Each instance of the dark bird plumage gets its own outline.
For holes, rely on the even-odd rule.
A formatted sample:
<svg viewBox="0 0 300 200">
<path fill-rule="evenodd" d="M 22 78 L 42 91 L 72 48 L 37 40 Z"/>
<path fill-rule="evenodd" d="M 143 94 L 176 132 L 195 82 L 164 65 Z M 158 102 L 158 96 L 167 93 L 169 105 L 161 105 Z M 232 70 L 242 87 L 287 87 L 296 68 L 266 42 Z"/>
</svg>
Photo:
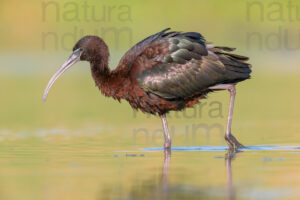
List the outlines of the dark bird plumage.
<svg viewBox="0 0 300 200">
<path fill-rule="evenodd" d="M 118 100 L 124 99 L 128 101 L 133 108 L 149 113 L 163 115 L 172 110 L 180 110 L 192 106 L 214 89 L 220 90 L 214 86 L 223 85 L 234 85 L 239 82 L 250 78 L 251 69 L 251 65 L 247 63 L 248 58 L 243 56 L 233 54 L 234 48 L 207 45 L 205 39 L 200 33 L 192 32 L 183 33 L 174 31 L 168 32 L 169 28 L 148 37 L 134 46 L 122 57 L 117 68 L 112 71 L 108 68 L 109 52 L 108 47 L 102 39 L 96 36 L 86 36 L 79 40 L 73 49 L 74 52 L 68 60 L 71 64 L 65 63 L 57 73 L 50 81 L 44 95 L 44 99 L 55 80 L 71 65 L 80 60 L 90 61 L 92 75 L 96 84 L 104 95 L 112 97 Z"/>
</svg>

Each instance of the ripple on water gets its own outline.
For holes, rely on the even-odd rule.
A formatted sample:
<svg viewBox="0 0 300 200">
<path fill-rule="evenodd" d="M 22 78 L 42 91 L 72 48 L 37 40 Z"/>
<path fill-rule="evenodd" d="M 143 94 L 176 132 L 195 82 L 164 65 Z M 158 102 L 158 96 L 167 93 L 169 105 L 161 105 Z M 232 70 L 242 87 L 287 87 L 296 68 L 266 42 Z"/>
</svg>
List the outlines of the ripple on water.
<svg viewBox="0 0 300 200">
<path fill-rule="evenodd" d="M 300 146 L 279 145 L 255 145 L 253 146 L 246 146 L 246 147 L 239 150 L 243 151 L 262 151 L 260 150 L 267 151 L 285 151 L 283 150 L 289 151 L 293 150 L 294 151 L 298 151 L 300 150 Z M 228 150 L 228 146 L 196 146 L 194 147 L 172 147 L 171 150 L 174 151 L 210 151 L 214 152 L 219 151 L 219 152 L 226 151 Z M 157 151 L 164 150 L 164 148 L 160 147 L 156 147 L 152 148 L 145 148 L 141 150 L 148 151 Z"/>
</svg>

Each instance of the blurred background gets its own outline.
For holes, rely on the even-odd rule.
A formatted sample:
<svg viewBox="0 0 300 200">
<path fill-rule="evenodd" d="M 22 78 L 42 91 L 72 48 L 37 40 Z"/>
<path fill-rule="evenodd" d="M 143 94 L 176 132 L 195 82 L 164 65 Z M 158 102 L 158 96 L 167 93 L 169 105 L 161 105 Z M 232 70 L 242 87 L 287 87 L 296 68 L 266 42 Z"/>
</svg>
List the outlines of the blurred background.
<svg viewBox="0 0 300 200">
<path fill-rule="evenodd" d="M 238 92 L 248 94 L 247 100 L 240 104 L 252 108 L 247 115 L 269 115 L 264 119 L 281 117 L 285 119 L 297 110 L 297 84 L 300 42 L 299 17 L 299 4 L 295 1 L 237 1 L 222 2 L 216 1 L 189 1 L 185 3 L 178 1 L 114 1 L 38 1 L 33 0 L 29 2 L 1 0 L 0 11 L 1 32 L 0 43 L 1 85 L 2 97 L 0 125 L 1 129 L 10 129 L 39 127 L 66 126 L 75 120 L 83 125 L 82 121 L 100 123 L 107 118 L 107 123 L 114 125 L 113 120 L 117 114 L 120 118 L 133 114 L 127 103 L 118 104 L 111 101 L 106 102 L 95 87 L 90 75 L 89 63 L 82 63 L 65 74 L 64 78 L 57 83 L 51 92 L 47 104 L 42 103 L 41 96 L 48 79 L 70 54 L 74 44 L 84 35 L 97 35 L 102 37 L 111 49 L 110 67 L 114 68 L 123 54 L 132 46 L 146 37 L 167 27 L 180 31 L 194 31 L 202 33 L 207 41 L 217 45 L 233 47 L 237 47 L 237 53 L 250 57 L 253 68 L 253 79 L 241 84 L 242 89 Z M 272 99 L 269 95 L 258 96 L 260 90 L 265 94 L 273 93 Z M 256 106 L 261 106 L 265 112 L 260 109 L 252 109 Z M 104 108 L 109 108 L 111 112 L 103 112 Z M 253 86 L 257 86 L 254 91 L 249 91 Z M 239 93 L 237 98 L 243 98 Z M 122 108 L 125 112 L 119 112 Z"/>
<path fill-rule="evenodd" d="M 296 0 L 266 0 L 262 1 L 246 0 L 211 1 L 197 0 L 180 1 L 96 0 L 33 0 L 29 1 L 11 0 L 0 0 L 0 7 L 0 149 L 5 159 L 0 159 L 0 174 L 8 183 L 0 183 L 0 195 L 5 199 L 17 199 L 21 196 L 25 199 L 48 197 L 66 199 L 79 197 L 83 199 L 104 198 L 108 190 L 95 190 L 110 181 L 115 187 L 115 183 L 127 180 L 123 176 L 121 181 L 111 168 L 109 172 L 110 177 L 104 175 L 111 166 L 117 163 L 123 166 L 124 151 L 135 151 L 145 147 L 161 147 L 163 142 L 160 118 L 133 111 L 127 102 L 120 103 L 104 97 L 96 87 L 91 76 L 89 64 L 85 62 L 79 63 L 56 82 L 50 93 L 46 103 L 41 102 L 43 91 L 48 81 L 53 74 L 72 52 L 73 45 L 84 35 L 97 35 L 103 38 L 110 48 L 110 68 L 114 69 L 122 56 L 129 48 L 146 37 L 169 27 L 176 31 L 190 31 L 199 32 L 213 45 L 236 47 L 235 53 L 249 56 L 253 69 L 252 78 L 237 85 L 237 95 L 233 123 L 233 132 L 245 145 L 299 145 L 300 98 L 299 61 L 300 43 L 300 3 Z M 210 95 L 197 106 L 180 113 L 171 112 L 168 117 L 174 146 L 225 145 L 223 135 L 225 128 L 229 97 L 228 92 L 219 92 Z M 122 157 L 122 161 L 110 160 L 98 171 L 91 160 L 84 160 L 90 155 L 110 157 L 116 154 Z M 143 174 L 143 167 L 153 169 L 160 168 L 160 154 L 155 154 L 157 162 L 140 161 L 141 168 L 135 166 L 134 170 Z M 75 196 L 71 191 L 83 187 L 89 192 L 78 191 Z M 248 172 L 240 172 L 249 178 L 258 172 Z M 191 182 L 195 184 L 205 184 L 195 177 Z M 211 181 L 210 186 L 218 185 L 223 183 Z M 100 177 L 102 181 L 94 179 L 95 173 Z M 20 194 L 14 193 L 15 188 L 20 188 Z M 64 172 L 68 178 L 59 179 Z M 72 172 L 83 175 L 73 177 Z M 48 174 L 57 178 L 47 178 Z M 295 165 L 290 171 L 298 169 Z M 97 160 L 101 165 L 104 160 Z M 277 177 L 274 182 L 283 178 Z M 74 171 L 74 167 L 82 171 Z M 226 176 L 220 172 L 220 177 Z M 123 192 L 129 190 L 126 186 Z M 300 183 L 293 179 L 294 183 Z"/>
</svg>

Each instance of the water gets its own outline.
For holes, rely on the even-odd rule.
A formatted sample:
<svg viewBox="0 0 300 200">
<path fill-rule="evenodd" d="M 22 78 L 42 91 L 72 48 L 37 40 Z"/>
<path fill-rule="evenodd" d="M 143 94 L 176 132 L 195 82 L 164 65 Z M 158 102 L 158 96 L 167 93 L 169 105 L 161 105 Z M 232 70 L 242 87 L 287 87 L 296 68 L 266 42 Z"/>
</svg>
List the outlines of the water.
<svg viewBox="0 0 300 200">
<path fill-rule="evenodd" d="M 300 146 L 296 146 L 278 145 L 257 145 L 253 146 L 244 146 L 246 147 L 239 150 L 242 151 L 251 151 L 268 150 L 272 151 L 297 150 L 295 151 L 300 150 Z M 224 151 L 228 150 L 228 146 L 197 146 L 195 147 L 172 147 L 171 150 L 174 151 Z M 162 150 L 164 149 L 159 147 L 157 148 L 149 148 L 143 150 L 149 151 Z"/>
<path fill-rule="evenodd" d="M 177 147 L 172 148 L 172 153 L 165 151 L 164 167 L 162 171 L 163 179 L 161 193 L 162 199 L 228 199 L 296 199 L 300 197 L 299 186 L 299 161 L 298 156 L 300 152 L 300 146 L 261 145 L 259 146 L 249 146 L 237 152 L 228 151 L 228 147 L 220 146 Z M 177 157 L 183 156 L 190 157 L 190 152 L 198 152 L 203 154 L 194 155 L 191 161 L 187 165 L 191 167 L 183 172 L 179 170 L 169 174 L 170 163 L 171 157 Z M 176 174 L 189 174 L 188 170 L 193 170 L 199 166 L 199 173 L 195 172 L 193 179 L 200 177 L 199 182 L 193 185 L 187 184 L 181 184 L 180 182 L 169 184 L 168 179 Z M 213 159 L 221 159 L 221 167 L 226 177 L 218 170 L 220 168 L 213 165 Z M 206 156 L 208 160 L 203 162 L 202 167 L 193 162 L 196 160 L 204 160 Z M 159 150 L 162 148 L 149 148 L 144 150 L 150 152 Z M 202 174 L 201 171 L 209 166 L 211 167 Z M 172 187 L 178 189 L 177 191 L 172 191 Z M 213 182 L 221 182 L 217 186 Z M 202 184 L 207 184 L 204 187 L 198 186 Z M 184 152 L 184 154 L 178 154 L 178 152 Z M 212 177 L 211 173 L 216 173 Z M 294 174 L 295 178 L 291 178 Z M 215 152 L 222 152 L 222 154 L 218 153 Z M 293 185 L 293 182 L 298 184 Z"/>
<path fill-rule="evenodd" d="M 0 150 L 0 166 L 1 188 L 0 193 L 2 199 L 122 199 L 126 200 L 133 199 L 236 199 L 300 199 L 300 175 L 299 170 L 300 162 L 299 158 L 300 146 L 293 145 L 266 145 L 248 146 L 238 152 L 231 152 L 224 146 L 173 147 L 171 151 L 164 151 L 161 147 L 147 148 L 133 147 L 129 145 L 122 145 L 126 148 L 118 148 L 114 145 L 104 148 L 101 144 L 101 140 L 109 141 L 111 136 L 94 136 L 94 139 L 84 134 L 66 138 L 61 133 L 52 134 L 38 138 L 29 134 L 18 139 L 11 139 L 11 141 L 5 141 Z"/>
</svg>

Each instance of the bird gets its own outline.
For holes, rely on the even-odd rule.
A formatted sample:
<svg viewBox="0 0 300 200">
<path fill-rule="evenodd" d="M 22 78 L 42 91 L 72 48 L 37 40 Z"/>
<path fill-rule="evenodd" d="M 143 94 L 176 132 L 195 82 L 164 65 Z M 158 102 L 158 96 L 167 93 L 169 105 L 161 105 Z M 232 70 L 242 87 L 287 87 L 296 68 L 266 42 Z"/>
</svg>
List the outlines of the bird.
<svg viewBox="0 0 300 200">
<path fill-rule="evenodd" d="M 180 111 L 186 108 L 192 107 L 201 100 L 207 98 L 208 93 L 224 90 L 228 90 L 230 94 L 229 108 L 225 135 L 225 139 L 230 149 L 236 149 L 245 148 L 234 136 L 231 132 L 231 128 L 234 103 L 236 92 L 236 84 L 242 81 L 249 79 L 252 69 L 251 64 L 248 63 L 249 58 L 245 56 L 232 53 L 236 49 L 224 46 L 215 46 L 210 43 L 198 32 L 185 32 L 173 31 L 167 28 L 140 41 L 126 52 L 120 60 L 118 65 L 113 71 L 109 67 L 109 48 L 102 38 L 97 36 L 89 35 L 83 37 L 76 43 L 70 56 L 62 65 L 51 78 L 44 92 L 43 101 L 45 102 L 49 91 L 54 82 L 67 70 L 72 66 L 79 61 L 88 61 L 90 64 L 91 73 L 96 85 L 104 96 L 120 101 L 124 100 L 128 101 L 132 108 L 147 113 L 157 115 L 161 118 L 164 135 L 164 149 L 171 149 L 171 140 L 166 115 L 169 111 Z"/>
</svg>

